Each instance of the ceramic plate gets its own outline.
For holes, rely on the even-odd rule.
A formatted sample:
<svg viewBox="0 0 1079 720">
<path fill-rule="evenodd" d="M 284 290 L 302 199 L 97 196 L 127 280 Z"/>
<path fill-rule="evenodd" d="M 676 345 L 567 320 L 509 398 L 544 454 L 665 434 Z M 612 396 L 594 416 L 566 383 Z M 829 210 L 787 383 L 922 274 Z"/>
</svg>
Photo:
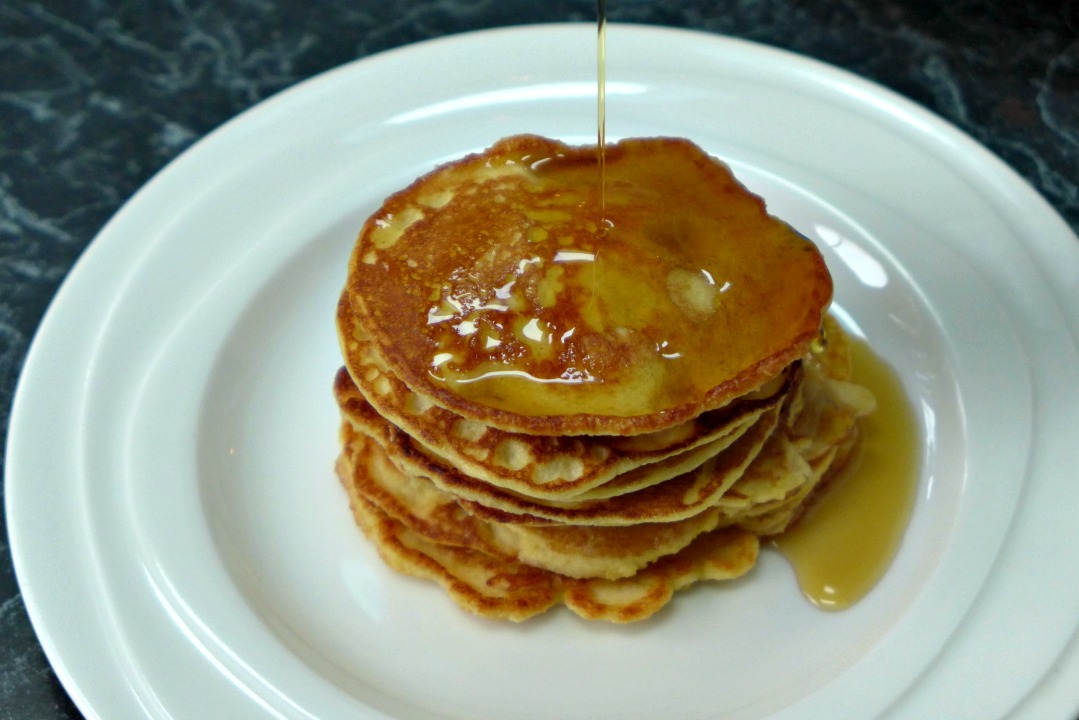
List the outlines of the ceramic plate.
<svg viewBox="0 0 1079 720">
<path fill-rule="evenodd" d="M 916 509 L 898 557 L 876 590 L 847 612 L 822 613 L 802 598 L 786 562 L 769 551 L 742 581 L 694 587 L 649 622 L 627 627 L 585 623 L 563 609 L 519 626 L 477 620 L 459 611 L 437 587 L 387 571 L 355 527 L 333 472 L 338 420 L 329 388 L 339 361 L 332 314 L 355 232 L 385 196 L 437 164 L 521 131 L 590 143 L 596 135 L 594 26 L 574 25 L 507 29 L 442 39 L 368 58 L 312 79 L 257 106 L 199 142 L 144 187 L 100 233 L 65 282 L 33 343 L 11 417 L 6 493 L 12 548 L 25 601 L 49 658 L 79 706 L 90 717 L 206 718 L 775 718 L 1074 717 L 1079 707 L 1079 543 L 1074 542 L 1079 496 L 1074 490 L 1079 429 L 1079 241 L 1041 198 L 995 157 L 943 121 L 878 86 L 814 61 L 746 42 L 681 31 L 614 25 L 608 34 L 608 137 L 681 134 L 723 159 L 773 210 L 820 244 L 836 281 L 836 313 L 896 369 L 919 419 L 922 453 Z"/>
</svg>

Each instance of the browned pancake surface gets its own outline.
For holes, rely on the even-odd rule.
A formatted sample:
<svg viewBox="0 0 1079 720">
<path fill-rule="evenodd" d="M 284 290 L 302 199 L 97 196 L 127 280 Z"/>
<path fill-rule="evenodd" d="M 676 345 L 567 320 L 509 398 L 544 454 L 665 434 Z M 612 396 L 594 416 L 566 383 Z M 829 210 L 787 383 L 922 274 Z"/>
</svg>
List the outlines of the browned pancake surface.
<svg viewBox="0 0 1079 720">
<path fill-rule="evenodd" d="M 533 136 L 518 136 L 501 141 L 487 151 L 441 167 L 390 198 L 365 224 L 351 258 L 346 290 L 352 311 L 392 373 L 415 392 L 462 416 L 499 428 L 536 434 L 633 434 L 672 426 L 756 389 L 804 353 L 817 333 L 832 291 L 830 276 L 816 247 L 785 224 L 768 215 L 762 201 L 735 181 L 728 168 L 685 140 L 659 138 L 627 140 L 608 148 L 605 208 L 601 212 L 595 148 L 580 148 Z"/>
</svg>

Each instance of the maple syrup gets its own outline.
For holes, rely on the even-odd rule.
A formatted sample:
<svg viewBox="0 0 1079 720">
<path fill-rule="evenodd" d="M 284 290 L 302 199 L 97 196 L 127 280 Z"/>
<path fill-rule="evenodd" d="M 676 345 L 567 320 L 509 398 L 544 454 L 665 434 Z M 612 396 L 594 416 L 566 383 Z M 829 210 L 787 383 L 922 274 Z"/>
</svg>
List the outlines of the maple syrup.
<svg viewBox="0 0 1079 720">
<path fill-rule="evenodd" d="M 773 545 L 792 565 L 802 592 L 814 605 L 829 610 L 841 610 L 854 604 L 872 590 L 890 566 L 897 553 L 915 502 L 919 463 L 919 435 L 914 413 L 893 370 L 872 352 L 864 341 L 851 337 L 853 381 L 870 389 L 877 398 L 877 409 L 863 421 L 859 452 L 799 524 L 773 541 Z"/>
<path fill-rule="evenodd" d="M 599 175 L 600 203 L 600 216 L 601 224 L 606 218 L 606 163 L 605 120 L 606 34 L 606 0 L 597 0 L 597 144 Z"/>
</svg>

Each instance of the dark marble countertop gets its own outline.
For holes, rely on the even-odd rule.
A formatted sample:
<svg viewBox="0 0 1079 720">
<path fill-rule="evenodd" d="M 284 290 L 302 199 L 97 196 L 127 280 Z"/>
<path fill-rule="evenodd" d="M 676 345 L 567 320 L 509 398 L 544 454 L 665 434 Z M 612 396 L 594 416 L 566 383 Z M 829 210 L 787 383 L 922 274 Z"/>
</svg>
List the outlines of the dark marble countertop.
<svg viewBox="0 0 1079 720">
<path fill-rule="evenodd" d="M 145 181 L 190 144 L 232 116 L 280 90 L 334 66 L 393 47 L 446 34 L 510 24 L 595 19 L 593 0 L 398 0 L 320 0 L 314 3 L 291 0 L 92 0 L 88 2 L 9 0 L 0 5 L 0 437 L 5 438 L 14 388 L 32 336 L 60 283 L 101 226 Z M 701 0 L 609 0 L 609 19 L 708 30 L 782 47 L 843 67 L 891 88 L 940 114 L 993 151 L 1025 177 L 1079 234 L 1079 3 L 1073 0 L 1019 3 L 989 0 L 942 3 L 925 0 L 743 0 L 726 4 Z M 12 567 L 6 527 L 0 534 L 0 720 L 81 718 L 53 673 L 31 629 Z"/>
</svg>

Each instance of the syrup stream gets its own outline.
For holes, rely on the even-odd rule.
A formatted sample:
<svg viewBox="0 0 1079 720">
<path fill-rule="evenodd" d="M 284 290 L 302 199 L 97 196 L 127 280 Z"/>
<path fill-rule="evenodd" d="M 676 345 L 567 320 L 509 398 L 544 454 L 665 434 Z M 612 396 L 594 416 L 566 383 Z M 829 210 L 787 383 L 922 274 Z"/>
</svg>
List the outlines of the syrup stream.
<svg viewBox="0 0 1079 720">
<path fill-rule="evenodd" d="M 606 206 L 605 180 L 606 176 L 605 115 L 605 81 L 606 49 L 606 0 L 597 0 L 597 64 L 598 86 L 597 109 L 598 131 L 598 158 L 599 170 L 601 226 L 605 226 Z"/>
</svg>

